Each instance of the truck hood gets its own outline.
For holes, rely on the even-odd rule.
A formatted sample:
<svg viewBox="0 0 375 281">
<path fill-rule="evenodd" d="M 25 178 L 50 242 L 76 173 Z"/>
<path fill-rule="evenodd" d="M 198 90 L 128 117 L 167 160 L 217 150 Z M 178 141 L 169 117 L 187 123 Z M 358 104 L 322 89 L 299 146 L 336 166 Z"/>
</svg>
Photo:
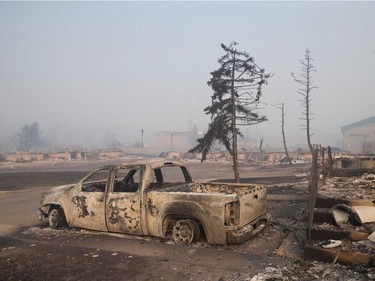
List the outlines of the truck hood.
<svg viewBox="0 0 375 281">
<path fill-rule="evenodd" d="M 56 193 L 60 193 L 73 187 L 74 186 L 76 185 L 74 184 L 66 184 L 68 185 L 64 185 L 53 187 L 48 191 L 47 190 L 47 194 Z"/>
<path fill-rule="evenodd" d="M 41 197 L 42 197 L 41 201 L 43 202 L 46 198 L 47 197 L 56 197 L 61 195 L 67 191 L 68 190 L 75 186 L 75 184 L 67 184 L 69 185 L 64 185 L 53 187 L 49 190 L 45 192 L 42 192 Z"/>
</svg>

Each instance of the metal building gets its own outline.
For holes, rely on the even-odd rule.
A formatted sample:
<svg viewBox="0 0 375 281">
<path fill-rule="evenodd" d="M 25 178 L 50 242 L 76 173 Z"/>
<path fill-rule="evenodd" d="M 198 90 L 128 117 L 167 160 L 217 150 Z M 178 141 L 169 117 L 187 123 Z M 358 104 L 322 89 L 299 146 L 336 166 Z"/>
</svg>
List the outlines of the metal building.
<svg viewBox="0 0 375 281">
<path fill-rule="evenodd" d="M 354 154 L 375 154 L 375 116 L 341 127 L 341 131 L 343 135 L 343 149 L 349 151 Z"/>
</svg>

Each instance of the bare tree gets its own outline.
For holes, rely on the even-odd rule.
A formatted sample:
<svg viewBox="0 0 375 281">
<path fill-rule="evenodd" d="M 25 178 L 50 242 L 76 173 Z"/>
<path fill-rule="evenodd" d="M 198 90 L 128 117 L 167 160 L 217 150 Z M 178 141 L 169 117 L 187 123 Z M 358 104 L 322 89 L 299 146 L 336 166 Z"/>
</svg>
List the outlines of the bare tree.
<svg viewBox="0 0 375 281">
<path fill-rule="evenodd" d="M 312 90 L 318 88 L 313 86 L 312 72 L 316 71 L 312 63 L 313 60 L 310 55 L 311 51 L 307 48 L 305 51 L 305 60 L 299 60 L 302 66 L 301 72 L 302 70 L 301 78 L 298 80 L 292 72 L 291 74 L 294 80 L 302 86 L 297 92 L 303 97 L 302 101 L 302 105 L 304 109 L 303 114 L 304 118 L 300 118 L 307 123 L 302 127 L 306 130 L 307 137 L 307 141 L 311 154 L 313 153 L 313 147 L 311 141 L 311 135 L 311 129 L 312 131 L 311 122 L 314 119 L 310 116 L 312 115 L 311 108 L 311 100 L 312 102 L 311 94 Z"/>
<path fill-rule="evenodd" d="M 273 106 L 281 110 L 282 114 L 281 113 L 282 118 L 281 123 L 282 123 L 281 128 L 282 126 L 282 136 L 283 140 L 282 140 L 284 148 L 286 154 L 287 162 L 288 160 L 289 164 L 292 164 L 291 158 L 290 158 L 286 143 L 285 131 L 284 126 L 285 128 L 285 120 L 284 115 L 285 117 L 284 108 L 284 102 L 283 104 L 282 102 L 281 107 L 275 105 Z"/>
<path fill-rule="evenodd" d="M 24 151 L 29 152 L 31 148 L 39 144 L 42 140 L 41 135 L 42 134 L 39 126 L 38 122 L 35 122 L 30 125 L 26 124 L 20 128 L 14 136 L 14 139 L 13 139 L 17 149 Z"/>
<path fill-rule="evenodd" d="M 223 144 L 232 156 L 235 181 L 239 183 L 240 179 L 238 169 L 237 138 L 243 136 L 239 129 L 240 125 L 253 125 L 267 120 L 266 117 L 256 112 L 259 101 L 262 94 L 261 89 L 271 75 L 265 73 L 265 70 L 256 65 L 253 58 L 245 52 L 239 51 L 234 47 L 238 44 L 234 42 L 228 46 L 220 44 L 225 53 L 218 61 L 220 65 L 219 69 L 211 72 L 211 78 L 207 83 L 215 93 L 211 97 L 212 105 L 205 108 L 205 113 L 211 115 L 211 121 L 207 133 L 201 138 L 197 140 L 198 145 L 189 151 L 192 152 L 202 152 L 202 161 L 206 159 L 206 155 L 211 149 L 216 141 Z"/>
</svg>

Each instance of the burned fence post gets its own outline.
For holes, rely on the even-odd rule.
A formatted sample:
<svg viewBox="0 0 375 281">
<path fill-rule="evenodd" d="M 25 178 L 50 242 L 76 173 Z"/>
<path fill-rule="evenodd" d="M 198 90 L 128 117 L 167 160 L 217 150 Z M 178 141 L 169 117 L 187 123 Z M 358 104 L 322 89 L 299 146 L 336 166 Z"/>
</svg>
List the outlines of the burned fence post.
<svg viewBox="0 0 375 281">
<path fill-rule="evenodd" d="M 329 145 L 327 148 L 328 167 L 327 177 L 330 178 L 332 177 L 333 162 L 332 157 L 331 147 Z"/>
<path fill-rule="evenodd" d="M 309 208 L 308 229 L 308 240 L 312 239 L 311 238 L 311 231 L 313 224 L 314 211 L 315 207 L 316 199 L 318 188 L 318 149 L 314 149 L 312 155 L 313 156 L 309 183 L 308 187 L 309 189 Z"/>
<path fill-rule="evenodd" d="M 321 147 L 320 152 L 321 150 L 321 165 L 322 169 L 323 185 L 324 185 L 326 181 L 326 174 L 325 157 L 325 152 L 326 148 L 325 147 Z"/>
</svg>

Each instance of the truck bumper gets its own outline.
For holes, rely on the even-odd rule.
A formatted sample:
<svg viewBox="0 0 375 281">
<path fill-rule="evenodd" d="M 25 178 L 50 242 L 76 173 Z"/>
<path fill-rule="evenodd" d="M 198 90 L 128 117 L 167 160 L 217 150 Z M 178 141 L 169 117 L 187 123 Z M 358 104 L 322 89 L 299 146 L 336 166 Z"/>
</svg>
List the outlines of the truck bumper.
<svg viewBox="0 0 375 281">
<path fill-rule="evenodd" d="M 37 214 L 38 214 L 38 217 L 39 221 L 43 223 L 45 220 L 46 216 L 39 207 Z"/>
<path fill-rule="evenodd" d="M 42 208 L 38 208 L 37 215 L 38 213 L 38 218 L 40 222 L 44 223 L 48 217 L 48 212 L 47 214 L 45 208 L 41 207 Z"/>
<path fill-rule="evenodd" d="M 267 224 L 268 220 L 270 216 L 268 214 L 264 214 L 256 220 L 240 228 L 233 230 L 231 230 L 227 231 L 227 244 L 240 244 L 245 242 L 263 230 L 264 230 Z"/>
</svg>

